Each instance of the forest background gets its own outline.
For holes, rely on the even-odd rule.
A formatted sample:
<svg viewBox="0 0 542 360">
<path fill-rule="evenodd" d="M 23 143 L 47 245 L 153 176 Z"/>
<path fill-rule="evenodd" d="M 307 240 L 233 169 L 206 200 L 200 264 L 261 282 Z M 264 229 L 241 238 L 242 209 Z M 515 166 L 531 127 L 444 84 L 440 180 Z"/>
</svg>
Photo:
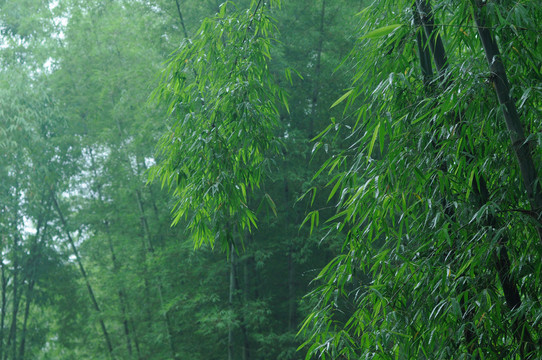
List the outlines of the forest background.
<svg viewBox="0 0 542 360">
<path fill-rule="evenodd" d="M 536 359 L 542 354 L 540 289 L 542 193 L 538 175 L 541 151 L 542 10 L 536 1 L 364 1 L 358 0 L 280 1 L 96 0 L 0 0 L 0 173 L 0 359 L 349 359 Z"/>
</svg>

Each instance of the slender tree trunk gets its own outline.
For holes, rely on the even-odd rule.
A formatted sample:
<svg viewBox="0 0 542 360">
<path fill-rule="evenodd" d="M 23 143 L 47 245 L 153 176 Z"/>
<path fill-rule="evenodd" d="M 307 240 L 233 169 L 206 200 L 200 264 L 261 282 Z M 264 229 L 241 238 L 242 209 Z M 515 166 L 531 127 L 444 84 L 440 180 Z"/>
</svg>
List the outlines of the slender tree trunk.
<svg viewBox="0 0 542 360">
<path fill-rule="evenodd" d="M 423 79 L 425 93 L 430 96 L 434 96 L 435 88 L 433 85 L 434 77 L 431 61 L 433 58 L 440 80 L 445 79 L 448 68 L 448 62 L 445 49 L 440 35 L 435 29 L 431 5 L 429 0 L 416 0 L 413 11 L 416 24 L 422 28 L 417 31 L 417 45 L 419 54 L 420 66 Z M 470 355 L 475 359 L 479 358 L 476 351 L 475 341 L 477 340 L 475 329 L 472 325 L 473 313 L 465 302 L 464 297 L 460 297 L 460 302 L 461 310 L 463 314 L 464 324 L 463 334 L 466 347 Z M 443 207 L 447 215 L 452 219 L 455 214 L 455 210 L 449 206 L 445 194 L 442 195 Z M 443 172 L 446 172 L 448 167 L 445 161 L 439 166 Z M 461 293 L 466 289 L 458 289 L 457 294 Z M 445 82 L 440 85 L 446 88 L 448 84 Z M 436 148 L 438 144 L 434 144 Z"/>
<path fill-rule="evenodd" d="M 293 246 L 290 242 L 288 252 L 288 331 L 295 331 L 296 321 L 296 301 L 295 270 L 295 266 L 293 257 L 294 253 Z"/>
<path fill-rule="evenodd" d="M 119 299 L 120 311 L 121 309 L 122 322 L 125 336 L 126 344 L 127 351 L 130 358 L 132 357 L 132 352 L 131 337 L 130 330 L 128 326 L 127 307 L 127 302 L 126 297 L 123 286 L 119 286 L 117 293 Z M 112 240 L 108 220 L 104 221 L 106 236 L 109 248 L 115 276 L 118 278 L 119 270 L 120 267 L 118 263 Z"/>
<path fill-rule="evenodd" d="M 430 86 L 433 79 L 433 71 L 431 63 L 431 56 L 428 49 L 429 45 L 428 39 L 426 34 L 424 25 L 419 12 L 416 6 L 414 6 L 413 12 L 416 25 L 420 28 L 416 31 L 417 45 L 422 75 L 423 77 L 424 89 L 426 93 L 431 93 L 431 89 Z"/>
<path fill-rule="evenodd" d="M 247 305 L 249 301 L 249 290 L 250 286 L 249 275 L 249 256 L 245 255 L 242 262 L 243 280 L 243 296 L 242 298 L 243 302 L 243 306 Z M 248 342 L 246 338 L 245 341 L 245 352 L 248 353 Z M 244 354 L 243 358 L 248 357 L 246 356 L 248 355 Z M 244 315 L 243 318 L 243 324 L 245 323 L 244 320 Z"/>
<path fill-rule="evenodd" d="M 2 292 L 1 297 L 0 320 L 0 359 L 3 359 L 4 349 L 4 335 L 5 319 L 7 303 L 7 280 L 5 274 L 5 266 L 3 256 L 0 260 L 1 261 L 0 265 L 1 275 L 1 290 Z M 2 246 L 0 249 L 0 255 L 3 248 L 3 244 L 6 236 L 2 235 Z"/>
<path fill-rule="evenodd" d="M 288 239 L 288 331 L 294 331 L 297 324 L 296 321 L 296 294 L 295 271 L 296 273 L 294 258 L 295 251 L 291 236 L 289 236 Z M 289 204 L 290 199 L 288 181 L 285 176 L 283 180 L 284 184 L 284 198 L 285 204 Z M 284 234 L 287 234 L 290 222 L 288 216 L 285 216 L 284 221 Z"/>
<path fill-rule="evenodd" d="M 140 345 L 138 339 L 136 330 L 135 325 L 132 318 L 130 318 L 129 323 L 130 328 L 131 326 L 131 331 L 134 335 L 134 345 L 135 347 L 138 360 L 142 360 L 143 359 L 142 354 L 140 349 Z"/>
<path fill-rule="evenodd" d="M 136 189 L 136 198 L 140 215 L 141 222 L 148 251 L 153 257 L 154 255 L 155 249 L 152 241 L 149 227 L 142 200 L 140 189 Z M 173 331 L 171 317 L 169 311 L 165 311 L 164 317 L 164 321 L 166 326 L 167 336 L 172 358 L 177 360 L 178 358 L 175 342 L 173 338 Z M 158 287 L 158 292 L 160 304 L 161 308 L 164 304 L 163 291 L 163 286 L 161 277 L 157 277 Z"/>
<path fill-rule="evenodd" d="M 542 241 L 542 189 L 539 181 L 538 173 L 533 161 L 532 152 L 532 144 L 526 140 L 522 123 L 521 123 L 514 100 L 510 97 L 511 89 L 497 42 L 491 32 L 491 25 L 486 13 L 486 1 L 473 0 L 475 21 L 491 74 L 490 78 L 494 86 L 497 97 L 502 110 L 514 152 L 519 165 L 522 178 L 533 213 L 533 217 L 536 219 L 537 229 L 540 241 Z"/>
<path fill-rule="evenodd" d="M 71 248 L 76 259 L 77 264 L 85 282 L 92 304 L 95 310 L 99 316 L 99 321 L 102 332 L 106 346 L 108 350 L 108 354 L 111 359 L 114 359 L 112 343 L 103 318 L 103 314 L 101 309 L 99 306 L 95 296 L 87 274 L 84 267 L 78 251 L 72 238 L 68 228 L 67 223 L 65 219 L 57 201 L 54 193 L 51 193 L 53 204 L 58 214 L 69 242 Z"/>
<path fill-rule="evenodd" d="M 309 137 L 311 140 L 314 136 L 314 120 L 317 114 L 318 100 L 319 96 L 320 84 L 321 60 L 321 56 L 323 51 L 323 44 L 325 35 L 324 30 L 325 20 L 326 0 L 322 0 L 322 4 L 320 14 L 319 37 L 318 42 L 318 46 L 316 50 L 316 62 L 315 66 L 313 90 L 311 101 L 311 115 L 309 121 Z"/>
<path fill-rule="evenodd" d="M 147 186 L 143 189 L 147 189 L 148 191 L 150 205 L 152 208 L 153 217 L 156 224 L 160 224 L 160 218 L 158 208 L 156 204 L 156 197 L 153 190 L 153 186 Z M 137 165 L 136 169 L 135 176 L 139 177 L 143 174 L 148 170 L 144 160 L 141 159 L 141 156 L 138 155 L 136 159 L 136 165 Z M 158 244 L 163 244 L 163 237 L 160 231 L 156 236 L 156 241 L 157 239 Z M 140 191 L 139 195 L 142 202 L 142 195 Z M 159 226 L 161 225 L 156 225 Z"/>
<path fill-rule="evenodd" d="M 144 296 L 146 305 L 145 310 L 146 321 L 150 324 L 152 321 L 152 316 L 149 304 L 151 304 L 150 285 L 150 277 L 147 266 L 147 253 L 153 255 L 154 251 L 154 246 L 150 234 L 150 230 L 143 203 L 141 192 L 136 189 L 135 193 L 140 215 L 140 223 L 142 231 L 141 241 L 142 247 L 141 259 L 142 267 L 142 278 L 144 282 Z M 127 157 L 125 160 L 127 165 L 131 170 L 135 177 L 139 178 L 141 173 L 147 170 L 144 161 L 136 153 L 136 169 L 134 172 L 131 162 Z M 142 355 L 138 339 L 136 335 L 136 327 L 132 319 L 129 320 L 134 336 L 134 344 L 138 355 L 138 359 L 142 359 Z M 156 222 L 159 223 L 158 209 L 154 201 L 154 195 L 151 187 L 148 187 L 152 201 L 152 205 Z M 168 341 L 173 357 L 176 352 L 171 341 L 169 319 L 166 318 L 166 325 Z M 160 306 L 163 306 L 162 289 L 161 281 L 158 287 Z M 122 128 L 119 131 L 119 138 L 122 134 Z"/>
<path fill-rule="evenodd" d="M 445 76 L 448 66 L 448 62 L 442 39 L 437 28 L 435 28 L 432 10 L 429 0 L 416 0 L 417 9 L 427 38 L 429 47 L 433 57 L 439 76 Z"/>
<path fill-rule="evenodd" d="M 416 24 L 422 28 L 417 31 L 417 44 L 421 71 L 423 79 L 425 93 L 432 97 L 434 93 L 434 88 L 432 84 L 434 77 L 431 59 L 433 58 L 440 76 L 443 76 L 447 70 L 447 60 L 445 51 L 442 40 L 439 34 L 434 30 L 431 7 L 429 1 L 421 0 L 417 0 L 414 9 L 414 16 Z M 476 335 L 475 330 L 471 325 L 473 314 L 469 309 L 465 301 L 464 297 L 460 297 L 460 304 L 465 324 L 463 334 L 468 351 L 474 359 L 478 359 L 475 346 Z M 442 199 L 443 203 L 443 207 L 448 216 L 453 217 L 454 213 L 453 208 L 449 206 L 445 194 Z M 447 171 L 447 166 L 445 162 L 441 165 L 443 171 Z M 460 293 L 466 289 L 461 289 L 456 292 Z"/>
<path fill-rule="evenodd" d="M 246 325 L 246 312 L 243 310 L 248 306 L 249 300 L 249 291 L 250 287 L 249 272 L 249 262 L 251 257 L 247 254 L 249 250 L 252 239 L 251 235 L 246 229 L 245 234 L 246 243 L 245 246 L 245 255 L 242 260 L 243 272 L 243 291 L 241 315 L 241 324 L 240 324 L 243 337 L 243 349 L 242 360 L 250 360 L 250 345 L 248 333 Z M 241 288 L 238 285 L 237 288 Z"/>
<path fill-rule="evenodd" d="M 248 289 L 245 285 L 241 299 L 238 295 L 237 298 L 241 302 L 239 308 L 236 306 L 236 293 L 241 289 L 239 285 L 239 266 L 240 260 L 237 256 L 235 245 L 235 241 L 231 239 L 230 268 L 229 291 L 229 307 L 235 317 L 239 316 L 240 320 L 241 341 L 243 345 L 241 351 L 241 356 L 243 360 L 249 360 L 250 356 L 250 350 L 248 338 L 248 333 L 246 327 L 246 320 L 242 307 L 247 304 L 247 295 Z M 228 359 L 235 358 L 235 330 L 230 322 L 228 329 Z M 245 241 L 245 246 L 248 246 L 249 242 Z M 241 259 L 245 264 L 247 259 Z M 248 239 L 248 231 L 245 235 Z M 248 282 L 248 277 L 246 277 L 246 282 Z M 245 266 L 245 271 L 248 269 Z M 244 299 L 244 304 L 242 303 Z M 236 228 L 235 231 L 237 233 Z"/>
<path fill-rule="evenodd" d="M 34 285 L 35 285 L 35 279 L 30 279 L 27 292 L 25 308 L 23 320 L 23 325 L 21 333 L 21 338 L 19 348 L 19 354 L 18 359 L 23 360 L 24 358 L 25 347 L 26 337 L 26 332 L 29 315 L 30 310 L 30 306 L 32 302 Z"/>
<path fill-rule="evenodd" d="M 493 255 L 496 268 L 499 279 L 508 307 L 512 310 L 518 309 L 522 304 L 521 296 L 516 283 L 511 274 L 511 264 L 507 250 L 508 238 L 505 233 L 499 240 L 499 248 L 495 250 Z M 521 344 L 522 357 L 526 359 L 531 357 L 535 348 L 535 344 L 528 326 L 528 322 L 524 314 L 518 314 L 512 321 L 512 332 L 517 341 Z M 489 193 L 485 179 L 481 176 L 478 182 L 480 186 L 473 186 L 473 192 L 478 198 L 480 207 L 486 204 L 489 200 Z M 487 226 L 493 228 L 498 228 L 498 219 L 490 213 L 487 219 Z"/>
<path fill-rule="evenodd" d="M 233 311 L 233 304 L 235 288 L 235 276 L 236 278 L 235 269 L 235 249 L 233 241 L 231 245 L 230 260 L 230 264 L 229 287 L 229 300 L 228 298 L 230 310 Z M 228 325 L 228 360 L 233 360 L 234 334 L 234 330 L 230 320 L 230 322 Z"/>
<path fill-rule="evenodd" d="M 123 327 L 126 341 L 126 345 L 128 353 L 130 358 L 132 357 L 132 352 L 131 337 L 128 318 L 127 317 L 127 312 L 126 308 L 127 308 L 125 300 L 125 296 L 124 291 L 120 290 L 119 289 L 118 293 L 121 309 L 121 313 L 123 320 Z"/>
<path fill-rule="evenodd" d="M 137 335 L 130 332 L 129 322 L 130 320 L 127 315 L 128 309 L 128 301 L 125 290 L 123 285 L 120 285 L 117 292 L 122 319 L 123 328 L 125 337 L 127 351 L 130 358 L 132 357 L 132 336 L 137 343 Z M 109 220 L 105 219 L 103 222 L 104 230 L 110 253 L 113 267 L 113 271 L 115 278 L 119 278 L 120 265 L 118 261 L 112 239 Z M 102 208 L 106 208 L 102 191 L 101 185 L 98 185 L 97 190 L 97 195 L 96 199 Z M 91 148 L 89 148 L 90 159 L 95 178 L 98 178 L 97 168 L 93 152 Z M 122 133 L 121 124 L 117 121 L 118 130 L 120 135 Z"/>
<path fill-rule="evenodd" d="M 180 0 L 175 0 L 176 5 L 179 18 L 183 31 L 185 38 L 188 38 L 188 35 L 181 9 L 180 4 Z"/>
<path fill-rule="evenodd" d="M 29 317 L 30 307 L 33 300 L 34 287 L 36 282 L 38 264 L 40 256 L 38 249 L 42 242 L 45 236 L 45 232 L 47 227 L 47 222 L 44 227 L 43 225 L 45 214 L 44 213 L 40 215 L 36 228 L 36 234 L 34 235 L 30 253 L 30 261 L 27 265 L 30 271 L 28 278 L 28 285 L 26 293 L 26 300 L 21 337 L 19 348 L 19 355 L 18 359 L 23 360 L 25 351 L 26 337 L 27 326 Z M 49 204 L 47 204 L 45 213 L 49 212 Z M 44 228 L 43 235 L 39 235 L 42 233 L 42 225 Z M 40 236 L 42 240 L 40 241 Z"/>
<path fill-rule="evenodd" d="M 433 57 L 435 63 L 440 76 L 445 78 L 445 87 L 451 79 L 447 76 L 448 62 L 442 40 L 434 25 L 431 6 L 429 0 L 417 0 L 416 2 L 420 19 L 425 31 Z M 500 241 L 500 251 L 496 251 L 494 255 L 495 265 L 501 286 L 508 306 L 513 310 L 521 305 L 521 298 L 516 284 L 510 275 L 511 267 L 506 244 L 508 241 L 506 235 L 502 235 Z M 513 323 L 515 337 L 524 344 L 524 348 L 532 350 L 532 337 L 526 325 L 524 317 L 517 320 Z M 478 199 L 480 207 L 484 205 L 489 201 L 489 193 L 484 174 L 480 174 L 478 180 L 478 187 L 473 185 L 473 191 Z M 465 326 L 465 336 L 467 347 L 473 355 L 474 351 L 475 332 L 472 326 Z M 427 55 L 420 54 L 420 60 L 423 73 L 428 71 L 426 60 Z M 491 214 L 488 218 L 488 226 L 496 227 L 498 220 Z M 465 304 L 462 304 L 466 319 L 472 318 L 472 314 L 465 308 Z M 472 156 L 476 157 L 475 151 L 471 149 Z"/>
<path fill-rule="evenodd" d="M 13 264 L 13 280 L 12 285 L 13 289 L 12 294 L 13 297 L 12 302 L 12 319 L 8 341 L 7 348 L 11 348 L 12 359 L 16 360 L 17 352 L 17 320 L 20 300 L 19 287 L 18 289 L 19 283 L 18 275 L 19 271 L 19 252 L 18 235 L 13 236 L 13 251 L 14 255 Z M 8 352 L 5 353 L 6 359 L 8 356 Z"/>
</svg>

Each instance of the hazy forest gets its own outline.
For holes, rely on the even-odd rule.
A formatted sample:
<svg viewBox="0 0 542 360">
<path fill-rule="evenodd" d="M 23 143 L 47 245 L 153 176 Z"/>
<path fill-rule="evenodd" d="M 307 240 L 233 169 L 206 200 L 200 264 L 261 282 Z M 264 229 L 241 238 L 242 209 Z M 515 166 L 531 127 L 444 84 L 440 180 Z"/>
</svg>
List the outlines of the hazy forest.
<svg viewBox="0 0 542 360">
<path fill-rule="evenodd" d="M 484 359 L 542 359 L 542 185 L 542 7 L 539 0 L 235 0 L 0 0 L 0 360 L 131 359 L 135 360 Z"/>
</svg>

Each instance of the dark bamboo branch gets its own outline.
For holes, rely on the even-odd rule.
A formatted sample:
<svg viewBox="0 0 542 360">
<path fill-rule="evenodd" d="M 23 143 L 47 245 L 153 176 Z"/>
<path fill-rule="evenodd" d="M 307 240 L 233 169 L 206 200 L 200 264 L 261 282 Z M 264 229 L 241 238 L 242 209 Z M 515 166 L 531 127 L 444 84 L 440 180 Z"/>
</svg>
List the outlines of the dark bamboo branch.
<svg viewBox="0 0 542 360">
<path fill-rule="evenodd" d="M 419 55 L 420 65 L 423 78 L 425 92 L 431 96 L 434 95 L 434 90 L 431 86 L 433 79 L 433 72 L 431 62 L 431 58 L 433 58 L 440 76 L 447 72 L 448 63 L 443 43 L 439 34 L 434 32 L 434 30 L 431 6 L 428 0 L 416 1 L 414 12 L 415 23 L 423 29 L 417 31 L 417 44 Z M 464 296 L 460 298 L 460 304 L 465 324 L 463 334 L 465 339 L 465 343 L 469 353 L 476 359 L 475 350 L 476 333 L 474 328 L 471 323 L 474 315 L 465 302 Z M 446 197 L 443 196 L 443 206 L 447 215 L 451 218 L 455 215 L 455 210 L 449 206 Z M 441 165 L 442 171 L 447 171 L 447 166 L 445 160 Z M 460 289 L 456 292 L 460 293 L 464 289 Z"/>
<path fill-rule="evenodd" d="M 426 92 L 430 91 L 430 85 L 433 78 L 433 71 L 431 63 L 431 56 L 429 53 L 428 46 L 429 46 L 427 37 L 418 10 L 414 8 L 413 15 L 415 20 L 416 26 L 422 27 L 416 31 L 417 45 L 420 63 L 421 71 L 423 78 L 424 88 Z"/>
<path fill-rule="evenodd" d="M 425 33 L 428 39 L 428 44 L 434 59 L 437 70 L 440 76 L 442 77 L 446 75 L 448 65 L 448 61 L 442 39 L 434 24 L 433 13 L 430 5 L 429 0 L 416 0 L 416 5 L 418 9 L 418 12 L 422 22 Z"/>
<path fill-rule="evenodd" d="M 188 35 L 183 16 L 181 11 L 180 4 L 179 0 L 175 0 L 178 14 L 183 31 L 185 38 L 189 39 L 188 38 Z"/>
<path fill-rule="evenodd" d="M 508 238 L 505 232 L 499 240 L 499 248 L 494 251 L 493 255 L 498 276 L 508 307 L 512 310 L 517 310 L 522 304 L 521 296 L 516 283 L 511 274 L 511 263 L 509 257 L 507 248 Z M 529 329 L 527 320 L 523 314 L 519 314 L 516 319 L 512 320 L 513 335 L 521 345 L 521 351 L 527 353 L 523 355 L 525 359 L 528 353 L 532 353 L 535 347 L 532 335 Z M 485 178 L 481 175 L 478 181 L 478 186 L 473 186 L 473 192 L 478 200 L 480 207 L 489 202 L 489 193 Z M 491 228 L 496 228 L 498 225 L 498 220 L 494 215 L 489 214 L 486 221 L 486 225 Z"/>
<path fill-rule="evenodd" d="M 537 221 L 542 220 L 542 189 L 539 180 L 538 173 L 533 161 L 531 144 L 526 139 L 522 123 L 521 123 L 514 100 L 510 97 L 511 89 L 497 42 L 491 32 L 490 26 L 485 7 L 485 2 L 478 0 L 474 0 L 474 15 L 475 21 L 489 67 L 491 74 L 490 78 L 494 86 L 498 101 L 501 106 L 508 131 L 514 152 L 519 165 L 522 178 L 532 210 L 537 214 Z M 537 225 L 537 229 L 540 241 L 542 241 L 542 226 Z"/>
<path fill-rule="evenodd" d="M 499 240 L 500 250 L 494 252 L 495 265 L 500 283 L 505 297 L 506 302 L 511 310 L 517 309 L 522 303 L 520 294 L 517 285 L 511 275 L 511 265 L 507 249 L 508 238 L 505 233 Z M 448 68 L 448 62 L 445 50 L 440 36 L 435 29 L 431 6 L 428 0 L 416 0 L 418 10 L 419 18 L 426 32 L 427 37 L 429 40 L 429 46 L 433 55 L 433 59 L 441 77 L 446 75 Z M 526 325 L 526 319 L 522 317 L 513 323 L 514 333 L 519 342 L 526 348 L 532 350 L 532 337 Z M 483 206 L 489 202 L 489 193 L 484 174 L 480 174 L 478 180 L 478 186 L 474 186 L 473 191 L 478 200 L 479 206 Z M 475 338 L 474 330 L 468 326 L 465 329 L 465 339 L 470 352 L 475 352 L 473 347 Z M 487 218 L 487 225 L 495 227 L 498 221 L 492 214 Z M 423 73 L 425 64 L 427 55 L 420 54 L 420 59 Z M 471 149 L 472 157 L 476 157 L 474 149 Z M 466 317 L 471 313 L 466 310 Z M 446 82 L 452 80 L 447 77 Z M 419 46 L 421 52 L 424 48 Z M 465 312 L 465 307 L 463 303 L 462 305 Z"/>
<path fill-rule="evenodd" d="M 542 192 L 538 178 L 538 174 L 534 164 L 531 146 L 526 140 L 521 122 L 514 102 L 510 95 L 511 89 L 497 43 L 491 32 L 485 8 L 485 4 L 478 0 L 474 0 L 474 18 L 490 70 L 491 77 L 499 103 L 502 109 L 505 121 L 516 157 L 519 164 L 522 178 L 532 209 L 536 215 L 538 236 L 542 242 L 542 226 L 540 225 L 542 205 Z M 507 304 L 513 310 L 518 309 L 522 303 L 521 297 L 516 284 L 511 276 L 511 265 L 505 243 L 501 238 L 501 247 L 499 252 L 495 254 L 497 269 Z M 523 357 L 532 356 L 535 346 L 533 338 L 527 325 L 527 321 L 524 315 L 518 315 L 518 318 L 513 320 L 513 330 L 515 338 L 522 344 L 521 350 Z M 489 215 L 489 222 L 496 222 L 493 215 Z M 486 188 L 485 181 L 480 184 L 480 188 Z M 482 201 L 487 202 L 487 198 L 481 198 Z"/>
</svg>

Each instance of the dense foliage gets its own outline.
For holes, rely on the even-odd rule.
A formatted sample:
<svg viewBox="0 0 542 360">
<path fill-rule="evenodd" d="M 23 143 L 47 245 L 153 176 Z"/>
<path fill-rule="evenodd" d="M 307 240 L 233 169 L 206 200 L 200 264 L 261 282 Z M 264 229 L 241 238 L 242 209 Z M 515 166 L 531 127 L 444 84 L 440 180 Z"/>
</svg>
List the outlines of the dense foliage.
<svg viewBox="0 0 542 360">
<path fill-rule="evenodd" d="M 537 1 L 379 0 L 296 1 L 94 0 L 20 0 L 0 3 L 0 360 L 57 359 L 538 359 L 541 355 L 542 192 L 538 174 L 541 158 L 542 78 L 542 11 Z"/>
<path fill-rule="evenodd" d="M 343 252 L 325 267 L 318 276 L 323 284 L 309 296 L 320 300 L 303 325 L 309 337 L 310 352 L 329 358 L 419 359 L 424 358 L 522 359 L 539 357 L 541 307 L 539 301 L 541 192 L 535 165 L 540 164 L 540 67 L 540 8 L 536 2 L 468 2 L 419 0 L 415 2 L 374 2 L 361 13 L 360 37 L 350 56 L 356 70 L 350 90 L 341 99 L 353 116 L 324 132 L 329 136 L 336 130 L 353 139 L 353 146 L 327 161 L 323 167 L 336 175 L 331 183 L 337 194 L 337 213 L 328 223 L 346 234 Z"/>
</svg>

